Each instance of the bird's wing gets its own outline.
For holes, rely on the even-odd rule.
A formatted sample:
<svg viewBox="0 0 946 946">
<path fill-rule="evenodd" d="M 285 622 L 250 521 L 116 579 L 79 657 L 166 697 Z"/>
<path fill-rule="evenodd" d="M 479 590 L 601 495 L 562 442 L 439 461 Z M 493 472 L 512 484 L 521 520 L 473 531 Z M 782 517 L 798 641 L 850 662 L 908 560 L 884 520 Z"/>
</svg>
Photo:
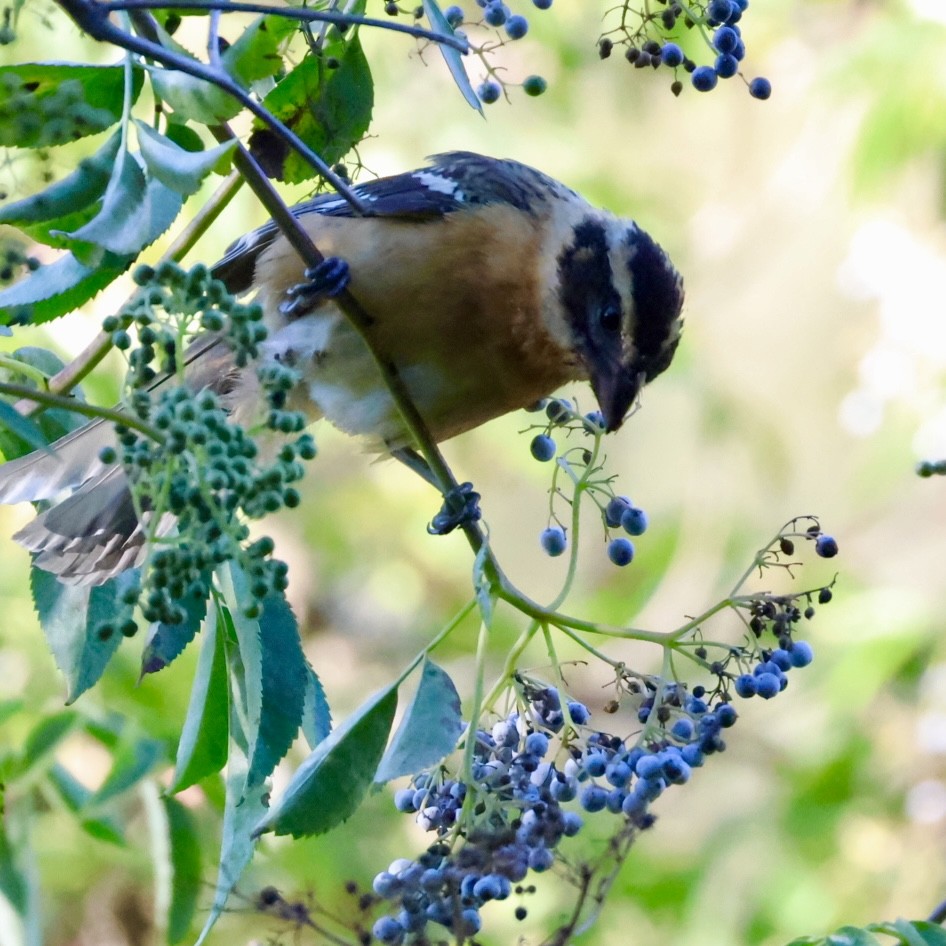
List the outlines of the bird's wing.
<svg viewBox="0 0 946 946">
<path fill-rule="evenodd" d="M 496 159 L 469 152 L 449 152 L 433 156 L 429 167 L 371 181 L 356 186 L 352 190 L 368 208 L 372 216 L 397 217 L 413 220 L 436 219 L 465 208 L 503 203 L 532 214 L 555 196 L 574 193 L 555 180 L 527 166 L 514 161 Z M 256 260 L 272 243 L 280 233 L 276 224 L 270 221 L 233 243 L 224 256 L 213 268 L 213 275 L 222 280 L 230 292 L 238 294 L 249 290 L 253 284 Z M 333 217 L 353 217 L 358 215 L 346 199 L 335 194 L 323 194 L 293 207 L 291 212 L 298 217 L 314 214 Z"/>
</svg>

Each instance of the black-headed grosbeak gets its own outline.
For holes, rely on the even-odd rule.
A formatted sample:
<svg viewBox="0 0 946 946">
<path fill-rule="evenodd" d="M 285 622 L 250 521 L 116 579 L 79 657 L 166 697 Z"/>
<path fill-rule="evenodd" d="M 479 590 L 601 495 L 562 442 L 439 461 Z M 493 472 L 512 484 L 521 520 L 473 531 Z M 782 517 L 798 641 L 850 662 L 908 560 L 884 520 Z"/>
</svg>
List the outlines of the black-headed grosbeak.
<svg viewBox="0 0 946 946">
<path fill-rule="evenodd" d="M 590 380 L 608 431 L 618 430 L 642 386 L 668 368 L 681 335 L 682 280 L 661 246 L 634 223 L 592 206 L 563 184 L 518 162 L 453 151 L 433 158 L 429 167 L 358 185 L 354 190 L 374 214 L 358 217 L 343 198 L 326 194 L 296 206 L 293 211 L 327 260 L 307 283 L 302 261 L 272 221 L 234 243 L 212 271 L 233 294 L 255 291 L 270 331 L 261 357 L 289 364 L 302 374 L 291 406 L 368 440 L 373 449 L 392 452 L 411 445 L 397 410 L 362 339 L 331 298 L 345 285 L 371 317 L 370 336 L 377 351 L 397 368 L 435 440 L 442 441 L 537 400 L 569 381 Z M 7 463 L 0 472 L 0 502 L 55 498 L 66 488 L 76 491 L 70 499 L 46 511 L 15 537 L 36 555 L 35 564 L 75 583 L 97 583 L 136 563 L 142 541 L 125 483 L 117 468 L 104 469 L 96 455 L 113 437 L 110 425 L 98 421 L 56 443 L 53 454 L 35 454 Z M 223 393 L 238 421 L 256 420 L 259 382 L 252 366 L 237 368 L 222 344 L 198 340 L 188 382 Z"/>
</svg>

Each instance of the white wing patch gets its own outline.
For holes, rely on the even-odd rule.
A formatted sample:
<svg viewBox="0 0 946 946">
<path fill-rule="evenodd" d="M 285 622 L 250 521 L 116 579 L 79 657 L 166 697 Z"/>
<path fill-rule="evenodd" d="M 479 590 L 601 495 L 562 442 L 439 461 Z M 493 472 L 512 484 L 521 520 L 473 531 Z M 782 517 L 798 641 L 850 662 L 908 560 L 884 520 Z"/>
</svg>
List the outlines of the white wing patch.
<svg viewBox="0 0 946 946">
<path fill-rule="evenodd" d="M 460 202 L 465 202 L 466 197 L 456 181 L 441 175 L 433 171 L 416 171 L 412 176 L 430 191 L 443 194 Z"/>
</svg>

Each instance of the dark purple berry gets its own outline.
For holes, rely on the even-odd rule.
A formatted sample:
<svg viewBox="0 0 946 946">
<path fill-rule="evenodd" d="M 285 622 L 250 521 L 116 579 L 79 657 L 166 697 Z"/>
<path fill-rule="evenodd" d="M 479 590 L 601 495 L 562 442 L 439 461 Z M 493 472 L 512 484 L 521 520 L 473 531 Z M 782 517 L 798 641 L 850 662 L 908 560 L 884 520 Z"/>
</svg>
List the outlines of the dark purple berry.
<svg viewBox="0 0 946 946">
<path fill-rule="evenodd" d="M 815 551 L 820 557 L 827 558 L 831 558 L 837 555 L 839 550 L 837 541 L 832 536 L 825 534 L 820 534 L 816 540 L 815 547 Z"/>
<path fill-rule="evenodd" d="M 706 66 L 698 66 L 693 72 L 691 76 L 691 82 L 694 88 L 702 92 L 708 92 L 715 88 L 718 82 L 718 78 L 716 73 L 712 67 Z"/>
</svg>

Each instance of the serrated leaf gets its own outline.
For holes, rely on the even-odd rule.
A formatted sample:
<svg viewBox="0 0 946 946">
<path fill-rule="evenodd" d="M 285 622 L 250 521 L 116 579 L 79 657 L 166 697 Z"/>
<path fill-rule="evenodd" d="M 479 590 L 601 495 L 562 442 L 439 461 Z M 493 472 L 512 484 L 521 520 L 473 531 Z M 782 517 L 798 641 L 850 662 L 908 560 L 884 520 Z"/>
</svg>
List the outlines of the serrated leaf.
<svg viewBox="0 0 946 946">
<path fill-rule="evenodd" d="M 50 448 L 41 428 L 33 421 L 19 412 L 10 403 L 0 399 L 0 425 L 26 443 L 34 450 L 39 450 L 51 454 Z"/>
<path fill-rule="evenodd" d="M 326 48 L 322 57 L 308 56 L 282 80 L 264 99 L 264 106 L 293 131 L 326 162 L 331 164 L 339 160 L 363 138 L 370 124 L 373 105 L 373 83 L 369 65 L 357 35 Z M 318 172 L 308 161 L 273 137 L 257 119 L 254 123 L 255 132 L 250 141 L 250 149 L 271 175 L 289 183 L 298 183 L 316 177 Z M 329 71 L 324 64 L 328 58 L 337 58 L 338 67 Z"/>
<path fill-rule="evenodd" d="M 28 224 L 51 221 L 74 213 L 79 209 L 93 203 L 103 196 L 110 179 L 121 142 L 121 133 L 116 131 L 94 155 L 81 161 L 74 172 L 40 192 L 22 200 L 0 206 L 0 223 L 23 227 Z"/>
<path fill-rule="evenodd" d="M 248 26 L 234 43 L 223 52 L 221 59 L 225 70 L 240 84 L 247 87 L 252 83 L 275 75 L 281 71 L 283 64 L 280 47 L 284 40 L 298 29 L 298 23 L 288 17 L 276 16 L 262 16 Z"/>
<path fill-rule="evenodd" d="M 203 598 L 198 600 L 188 596 L 178 603 L 183 605 L 186 615 L 185 619 L 182 623 L 173 625 L 161 623 L 152 624 L 142 654 L 141 667 L 142 676 L 161 671 L 177 658 L 194 638 L 207 614 L 207 600 Z"/>
<path fill-rule="evenodd" d="M 87 803 L 89 808 L 99 807 L 133 787 L 159 763 L 165 759 L 165 748 L 163 742 L 137 734 L 126 737 L 113 757 L 112 767 L 103 784 L 92 794 Z"/>
<path fill-rule="evenodd" d="M 331 711 L 320 679 L 311 666 L 307 662 L 306 671 L 305 700 L 301 725 L 302 731 L 310 749 L 315 749 L 318 744 L 330 734 L 332 727 Z"/>
<path fill-rule="evenodd" d="M 226 796 L 218 873 L 213 902 L 206 922 L 194 946 L 202 946 L 226 905 L 230 895 L 251 858 L 256 845 L 254 828 L 266 810 L 264 799 L 269 796 L 265 785 L 249 791 L 245 790 L 248 770 L 246 758 L 235 741 L 231 741 L 226 784 Z M 231 731 L 235 730 L 239 723 L 237 717 L 231 716 Z"/>
<path fill-rule="evenodd" d="M 180 120 L 193 120 L 201 124 L 216 124 L 234 117 L 242 108 L 241 103 L 217 86 L 176 69 L 151 66 L 149 70 L 152 85 L 158 97 L 171 107 Z M 161 43 L 164 47 L 186 58 L 197 61 L 189 51 L 174 40 L 159 24 L 157 28 Z"/>
<path fill-rule="evenodd" d="M 121 118 L 125 95 L 125 66 L 91 66 L 56 63 L 22 63 L 0 67 L 0 80 L 6 93 L 0 101 L 0 146 L 26 148 L 47 147 L 103 131 Z M 131 84 L 132 102 L 137 98 L 143 83 L 143 73 L 135 68 Z"/>
<path fill-rule="evenodd" d="M 825 940 L 826 946 L 879 946 L 879 941 L 869 932 L 865 929 L 852 926 L 844 926 L 827 936 Z"/>
<path fill-rule="evenodd" d="M 55 762 L 48 773 L 49 782 L 70 811 L 77 814 L 83 810 L 93 792 L 82 784 L 66 768 Z M 120 825 L 108 815 L 80 816 L 79 821 L 80 825 L 85 832 L 95 839 L 118 846 L 125 846 L 125 840 Z"/>
<path fill-rule="evenodd" d="M 198 152 L 187 151 L 143 122 L 136 121 L 140 150 L 150 174 L 172 190 L 186 197 L 198 192 L 204 178 L 213 171 L 220 159 L 231 152 L 236 147 L 236 138 L 215 147 Z"/>
<path fill-rule="evenodd" d="M 254 836 L 271 831 L 279 835 L 290 834 L 295 837 L 324 833 L 352 815 L 371 784 L 390 732 L 397 704 L 397 686 L 392 686 L 375 695 L 323 740 L 297 770 L 279 801 L 254 830 Z"/>
<path fill-rule="evenodd" d="M 924 920 L 919 920 L 910 924 L 919 935 L 926 946 L 946 946 L 946 930 L 939 924 Z"/>
<path fill-rule="evenodd" d="M 110 181 L 99 213 L 85 225 L 67 235 L 71 240 L 90 245 L 88 249 L 76 246 L 72 249 L 85 264 L 98 265 L 104 251 L 116 256 L 135 255 L 165 232 L 177 216 L 183 203 L 181 194 L 167 186 L 159 179 L 146 177 L 144 170 L 135 155 L 125 153 L 117 172 Z"/>
<path fill-rule="evenodd" d="M 119 600 L 120 593 L 134 577 L 126 573 L 97 587 L 64 585 L 48 572 L 32 567 L 31 572 L 31 592 L 40 622 L 56 664 L 65 676 L 67 684 L 67 703 L 71 703 L 97 682 L 122 640 L 118 627 L 131 613 L 131 608 Z M 113 629 L 106 637 L 99 629 L 106 624 Z"/>
<path fill-rule="evenodd" d="M 483 111 L 481 102 L 472 86 L 459 50 L 445 44 L 439 43 L 439 48 L 454 81 L 466 102 L 482 115 Z M 454 35 L 454 31 L 446 19 L 436 0 L 422 0 L 422 5 L 432 30 L 444 35 Z"/>
<path fill-rule="evenodd" d="M 379 765 L 374 781 L 380 784 L 404 775 L 415 774 L 437 763 L 454 749 L 463 729 L 460 698 L 455 686 L 447 673 L 431 661 L 425 659 L 417 691 Z"/>
<path fill-rule="evenodd" d="M 202 859 L 200 838 L 194 818 L 184 806 L 172 798 L 162 797 L 168 825 L 171 866 L 171 898 L 166 919 L 166 942 L 173 945 L 186 937 L 194 918 L 202 877 Z"/>
<path fill-rule="evenodd" d="M 91 299 L 123 273 L 134 259 L 130 256 L 117 257 L 107 253 L 96 268 L 81 264 L 72 252 L 65 254 L 54 263 L 42 266 L 26 278 L 0 292 L 0 322 L 7 324 L 40 324 L 68 313 Z"/>
<path fill-rule="evenodd" d="M 222 769 L 227 760 L 229 702 L 226 654 L 216 609 L 211 609 L 203 631 L 204 635 L 187 713 L 177 752 L 174 779 L 169 791 L 175 793 Z"/>
</svg>

